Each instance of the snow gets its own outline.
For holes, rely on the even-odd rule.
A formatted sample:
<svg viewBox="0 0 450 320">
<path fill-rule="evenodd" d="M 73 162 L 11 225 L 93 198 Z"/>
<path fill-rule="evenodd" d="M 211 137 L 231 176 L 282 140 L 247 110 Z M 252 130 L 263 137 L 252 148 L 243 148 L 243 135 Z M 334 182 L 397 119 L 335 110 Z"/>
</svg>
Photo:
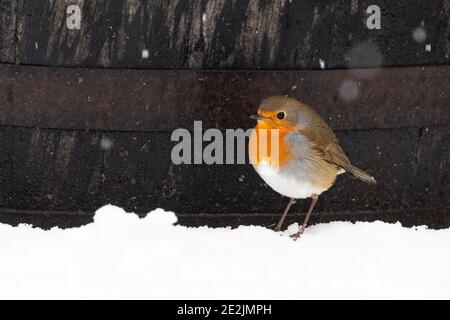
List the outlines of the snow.
<svg viewBox="0 0 450 320">
<path fill-rule="evenodd" d="M 325 69 L 325 61 L 321 59 L 319 59 L 319 62 L 321 69 Z"/>
<path fill-rule="evenodd" d="M 103 136 L 101 140 L 100 141 L 100 145 L 101 149 L 105 151 L 109 151 L 113 146 L 114 145 L 114 141 L 111 139 L 104 136 Z"/>
<path fill-rule="evenodd" d="M 358 84 L 356 81 L 348 79 L 349 80 L 345 80 L 340 84 L 339 91 L 339 96 L 346 101 L 351 101 L 356 99 L 359 95 L 359 89 Z"/>
<path fill-rule="evenodd" d="M 412 34 L 414 41 L 418 43 L 422 43 L 426 41 L 427 35 L 426 31 L 423 26 L 421 26 L 414 29 Z"/>
<path fill-rule="evenodd" d="M 94 223 L 83 227 L 65 230 L 57 229 L 46 231 L 25 225 L 14 227 L 0 224 L 0 298 L 127 298 L 170 298 L 174 299 L 217 298 L 253 299 L 336 298 L 342 299 L 359 298 L 450 298 L 450 230 L 430 230 L 425 227 L 405 228 L 398 224 L 336 222 L 311 226 L 299 241 L 293 241 L 286 233 L 277 233 L 269 229 L 257 226 L 242 226 L 236 229 L 174 226 L 177 217 L 172 213 L 157 209 L 142 219 L 110 205 L 97 210 Z M 296 226 L 292 225 L 289 232 L 296 231 Z"/>
</svg>

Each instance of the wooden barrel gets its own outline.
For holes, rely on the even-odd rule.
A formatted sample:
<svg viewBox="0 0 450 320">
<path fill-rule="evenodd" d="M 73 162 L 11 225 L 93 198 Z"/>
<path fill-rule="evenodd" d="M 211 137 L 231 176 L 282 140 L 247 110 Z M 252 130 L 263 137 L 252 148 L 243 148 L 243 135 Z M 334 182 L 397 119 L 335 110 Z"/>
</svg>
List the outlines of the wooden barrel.
<svg viewBox="0 0 450 320">
<path fill-rule="evenodd" d="M 102 205 L 111 203 L 142 215 L 158 207 L 176 212 L 181 224 L 220 226 L 246 224 L 270 225 L 275 222 L 287 201 L 264 184 L 250 165 L 175 165 L 171 159 L 173 129 L 184 128 L 193 131 L 194 120 L 202 120 L 203 129 L 251 128 L 254 124 L 247 116 L 255 112 L 261 100 L 271 95 L 283 94 L 295 97 L 311 105 L 330 123 L 353 162 L 371 171 L 378 180 L 377 186 L 368 186 L 341 175 L 335 186 L 320 198 L 313 222 L 337 220 L 399 221 L 406 225 L 425 224 L 435 228 L 450 227 L 449 175 L 450 107 L 450 1 L 325 1 L 303 0 L 268 1 L 204 0 L 177 1 L 150 0 L 86 1 L 8 0 L 0 2 L 0 221 L 14 224 L 25 222 L 43 227 L 80 225 L 91 221 L 93 212 Z M 300 220 L 309 201 L 299 201 L 288 221 Z"/>
</svg>

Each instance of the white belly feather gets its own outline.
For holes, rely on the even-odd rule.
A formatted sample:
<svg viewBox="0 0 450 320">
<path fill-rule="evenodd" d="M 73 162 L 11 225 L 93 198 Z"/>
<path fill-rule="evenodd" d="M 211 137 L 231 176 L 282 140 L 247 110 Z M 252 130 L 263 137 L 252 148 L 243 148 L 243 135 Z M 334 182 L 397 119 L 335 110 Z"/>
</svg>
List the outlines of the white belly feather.
<svg viewBox="0 0 450 320">
<path fill-rule="evenodd" d="M 287 197 L 298 199 L 310 198 L 314 193 L 318 195 L 324 190 L 320 190 L 309 183 L 292 177 L 281 173 L 276 169 L 271 166 L 265 161 L 261 161 L 260 163 L 254 166 L 256 170 L 263 180 L 275 191 Z"/>
</svg>

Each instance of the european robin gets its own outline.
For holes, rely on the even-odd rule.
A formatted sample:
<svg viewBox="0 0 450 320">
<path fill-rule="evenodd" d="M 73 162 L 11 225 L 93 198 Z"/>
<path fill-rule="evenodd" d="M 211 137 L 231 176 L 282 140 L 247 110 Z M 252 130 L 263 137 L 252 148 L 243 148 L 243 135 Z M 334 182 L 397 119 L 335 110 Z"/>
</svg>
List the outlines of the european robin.
<svg viewBox="0 0 450 320">
<path fill-rule="evenodd" d="M 303 233 L 320 194 L 329 189 L 335 181 L 338 174 L 348 172 L 356 178 L 369 184 L 375 184 L 376 180 L 369 174 L 353 165 L 340 146 L 334 133 L 321 116 L 309 106 L 293 98 L 280 96 L 275 96 L 264 100 L 260 105 L 257 114 L 250 117 L 257 120 L 257 124 L 250 137 L 249 148 L 249 157 L 252 164 L 259 175 L 273 190 L 290 199 L 276 227 L 275 231 L 280 231 L 290 208 L 295 199 L 312 198 L 309 209 L 301 227 L 292 237 L 296 239 Z M 264 143 L 262 137 L 269 137 Z"/>
</svg>

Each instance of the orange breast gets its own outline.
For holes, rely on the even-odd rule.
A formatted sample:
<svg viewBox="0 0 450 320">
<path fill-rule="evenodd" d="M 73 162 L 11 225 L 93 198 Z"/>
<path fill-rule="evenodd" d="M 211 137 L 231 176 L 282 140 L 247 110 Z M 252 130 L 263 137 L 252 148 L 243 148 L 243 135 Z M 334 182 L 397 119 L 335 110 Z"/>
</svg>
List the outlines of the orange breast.
<svg viewBox="0 0 450 320">
<path fill-rule="evenodd" d="M 272 167 L 277 168 L 282 167 L 293 158 L 293 153 L 290 147 L 285 140 L 285 136 L 291 131 L 287 128 L 274 127 L 271 121 L 258 121 L 257 125 L 252 132 L 249 142 L 249 157 L 252 164 L 257 165 L 263 161 L 269 163 Z"/>
</svg>

